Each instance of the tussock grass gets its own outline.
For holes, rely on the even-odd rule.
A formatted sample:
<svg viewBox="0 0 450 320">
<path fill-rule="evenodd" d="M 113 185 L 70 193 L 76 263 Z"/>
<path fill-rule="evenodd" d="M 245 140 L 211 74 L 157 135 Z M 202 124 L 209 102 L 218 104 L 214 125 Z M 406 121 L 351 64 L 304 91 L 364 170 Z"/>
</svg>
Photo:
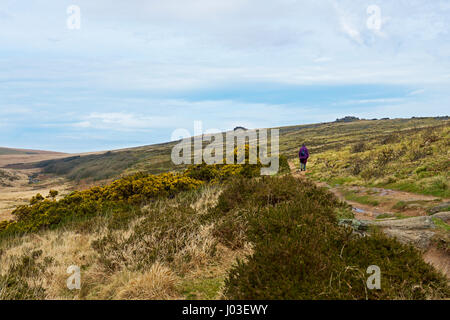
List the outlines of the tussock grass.
<svg viewBox="0 0 450 320">
<path fill-rule="evenodd" d="M 180 293 L 176 290 L 176 285 L 179 280 L 176 274 L 169 268 L 158 262 L 155 262 L 148 270 L 141 272 L 133 272 L 126 270 L 116 273 L 111 278 L 109 282 L 105 286 L 100 288 L 98 292 L 98 296 L 108 299 L 119 300 L 141 300 L 170 299 L 180 299 L 181 297 Z"/>
</svg>

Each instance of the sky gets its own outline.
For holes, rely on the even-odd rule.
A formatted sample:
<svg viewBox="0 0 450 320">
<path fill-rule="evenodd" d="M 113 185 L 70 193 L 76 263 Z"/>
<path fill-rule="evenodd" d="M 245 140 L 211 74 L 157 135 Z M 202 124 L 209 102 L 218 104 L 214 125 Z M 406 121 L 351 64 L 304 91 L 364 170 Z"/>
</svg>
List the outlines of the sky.
<svg viewBox="0 0 450 320">
<path fill-rule="evenodd" d="M 387 0 L 373 1 L 351 0 L 142 0 L 113 1 L 97 0 L 0 0 L 0 146 L 58 151 L 75 153 L 138 146 L 170 141 L 173 130 L 184 128 L 193 134 L 194 121 L 202 121 L 204 130 L 228 130 L 238 126 L 260 128 L 333 121 L 337 118 L 349 115 L 365 118 L 428 116 L 449 115 L 450 94 L 450 0 Z"/>
</svg>

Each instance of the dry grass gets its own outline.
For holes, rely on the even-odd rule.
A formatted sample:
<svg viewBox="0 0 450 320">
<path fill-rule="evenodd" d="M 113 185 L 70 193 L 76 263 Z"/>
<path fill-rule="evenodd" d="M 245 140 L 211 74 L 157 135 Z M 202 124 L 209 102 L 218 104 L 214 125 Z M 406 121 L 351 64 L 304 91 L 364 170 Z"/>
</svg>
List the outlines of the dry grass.
<svg viewBox="0 0 450 320">
<path fill-rule="evenodd" d="M 234 250 L 219 245 L 213 234 L 214 224 L 210 223 L 203 224 L 195 222 L 196 216 L 200 217 L 215 204 L 221 191 L 218 186 L 205 188 L 197 194 L 187 196 L 183 199 L 177 198 L 158 202 L 143 208 L 142 214 L 133 218 L 125 228 L 111 229 L 111 217 L 104 216 L 89 220 L 89 229 L 75 225 L 62 229 L 42 231 L 42 232 L 4 240 L 0 245 L 0 276 L 7 276 L 11 269 L 26 257 L 32 257 L 33 264 L 21 266 L 20 281 L 26 282 L 30 289 L 31 298 L 48 299 L 175 299 L 193 298 L 216 299 L 221 297 L 221 290 L 227 273 L 238 257 L 243 258 L 252 250 L 248 243 L 244 249 Z M 187 218 L 193 221 L 192 226 L 162 232 L 149 223 L 153 213 L 163 220 L 156 220 L 157 224 L 171 223 L 171 219 L 183 218 L 169 216 L 176 213 L 179 202 L 185 202 L 192 211 L 193 216 Z M 81 267 L 81 290 L 69 290 L 66 286 L 66 281 L 70 275 L 65 272 L 71 264 Z M 96 250 L 94 243 L 106 237 L 116 240 L 117 245 L 107 249 L 106 256 L 116 268 L 112 269 L 107 267 L 102 259 L 105 253 Z M 159 250 L 155 261 L 150 260 L 145 263 L 135 253 L 150 254 L 157 249 Z M 13 292 L 2 292 L 0 299 L 11 299 L 18 295 Z M 176 248 L 174 253 L 166 248 Z"/>
<path fill-rule="evenodd" d="M 43 261 L 51 261 L 42 272 L 31 277 L 24 277 L 33 287 L 39 286 L 45 289 L 45 299 L 57 299 L 66 298 L 66 281 L 68 277 L 66 271 L 69 266 L 74 265 L 80 266 L 93 265 L 95 262 L 96 255 L 90 246 L 93 236 L 78 234 L 72 231 L 48 231 L 40 234 L 33 234 L 18 238 L 8 241 L 7 245 L 2 247 L 3 253 L 1 256 L 0 275 L 7 275 L 8 271 L 24 256 L 28 257 L 33 255 L 36 252 L 41 251 L 42 255 L 35 259 L 35 263 L 43 263 Z M 27 273 L 26 269 L 23 273 Z"/>
<path fill-rule="evenodd" d="M 98 293 L 98 297 L 117 300 L 133 300 L 178 299 L 183 298 L 176 289 L 176 285 L 180 278 L 169 268 L 158 262 L 157 262 L 152 265 L 148 271 L 140 272 L 132 272 L 128 270 L 125 270 L 115 274 L 109 279 L 108 284 L 100 288 Z"/>
<path fill-rule="evenodd" d="M 216 205 L 219 197 L 222 191 L 221 187 L 212 185 L 214 186 L 207 186 L 205 187 L 201 197 L 195 202 L 190 206 L 199 213 L 202 214 L 206 213 L 207 209 L 212 207 Z"/>
</svg>

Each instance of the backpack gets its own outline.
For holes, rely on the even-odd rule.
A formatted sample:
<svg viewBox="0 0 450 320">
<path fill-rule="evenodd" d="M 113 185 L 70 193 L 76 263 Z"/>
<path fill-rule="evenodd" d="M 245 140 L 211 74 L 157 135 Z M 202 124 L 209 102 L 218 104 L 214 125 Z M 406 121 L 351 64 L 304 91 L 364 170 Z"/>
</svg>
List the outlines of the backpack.
<svg viewBox="0 0 450 320">
<path fill-rule="evenodd" d="M 300 156 L 303 157 L 305 157 L 306 153 L 305 155 L 305 150 L 301 150 L 300 152 Z"/>
</svg>

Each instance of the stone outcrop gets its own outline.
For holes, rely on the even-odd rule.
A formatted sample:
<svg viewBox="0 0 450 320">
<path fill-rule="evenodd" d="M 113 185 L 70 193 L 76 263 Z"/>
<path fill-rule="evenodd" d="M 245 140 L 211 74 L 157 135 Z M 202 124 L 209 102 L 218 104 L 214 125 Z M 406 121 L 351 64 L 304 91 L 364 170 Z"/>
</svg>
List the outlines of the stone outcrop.
<svg viewBox="0 0 450 320">
<path fill-rule="evenodd" d="M 378 221 L 371 221 L 352 219 L 346 219 L 340 220 L 339 224 L 351 226 L 356 232 L 360 233 L 366 231 L 369 227 L 373 226 L 377 227 L 387 235 L 395 238 L 402 242 L 411 244 L 421 249 L 426 249 L 430 247 L 431 241 L 436 231 L 436 226 L 432 219 L 438 218 L 447 223 L 450 221 L 450 212 L 440 212 L 430 216 L 422 216 L 403 219 Z"/>
</svg>

